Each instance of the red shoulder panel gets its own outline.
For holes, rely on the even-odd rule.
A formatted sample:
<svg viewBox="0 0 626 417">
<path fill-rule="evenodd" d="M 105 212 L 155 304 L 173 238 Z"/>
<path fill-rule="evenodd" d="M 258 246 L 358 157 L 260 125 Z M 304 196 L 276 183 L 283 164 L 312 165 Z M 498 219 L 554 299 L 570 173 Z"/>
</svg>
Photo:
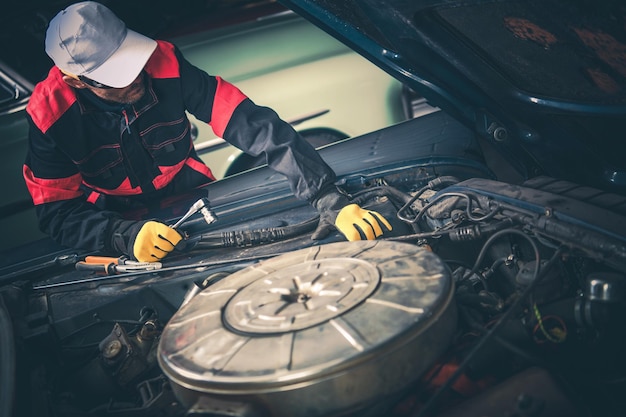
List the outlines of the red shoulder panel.
<svg viewBox="0 0 626 417">
<path fill-rule="evenodd" d="M 46 79 L 37 84 L 32 94 L 26 109 L 37 127 L 44 133 L 76 102 L 76 97 L 72 88 L 63 81 L 61 71 L 55 66 L 50 70 Z"/>
<path fill-rule="evenodd" d="M 213 130 L 216 135 L 223 138 L 224 133 L 233 113 L 239 104 L 247 98 L 238 88 L 217 76 L 217 87 L 214 99 L 210 124 Z"/>
<path fill-rule="evenodd" d="M 156 49 L 148 61 L 145 67 L 146 72 L 153 78 L 175 78 L 180 76 L 179 64 L 176 58 L 174 45 L 169 42 L 158 40 Z"/>
</svg>

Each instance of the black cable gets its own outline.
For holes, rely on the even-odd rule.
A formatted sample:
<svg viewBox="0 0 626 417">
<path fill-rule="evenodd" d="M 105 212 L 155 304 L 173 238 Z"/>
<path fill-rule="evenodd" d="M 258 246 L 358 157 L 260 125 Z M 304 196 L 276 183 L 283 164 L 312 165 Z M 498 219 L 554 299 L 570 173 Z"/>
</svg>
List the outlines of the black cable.
<svg viewBox="0 0 626 417">
<path fill-rule="evenodd" d="M 319 215 L 303 222 L 297 224 L 263 229 L 245 230 L 239 230 L 224 232 L 215 232 L 202 234 L 188 238 L 189 244 L 194 244 L 193 249 L 225 248 L 236 247 L 247 247 L 260 245 L 284 240 L 301 235 L 315 229 L 319 220 Z"/>
<path fill-rule="evenodd" d="M 557 249 L 544 268 L 540 272 L 540 254 L 536 245 L 532 241 L 532 245 L 535 250 L 536 263 L 532 282 L 512 304 L 509 308 L 472 348 L 455 371 L 437 391 L 432 395 L 424 406 L 413 415 L 416 417 L 426 416 L 428 411 L 437 403 L 444 392 L 448 390 L 456 380 L 465 370 L 478 351 L 482 348 L 507 321 L 523 300 L 525 300 L 538 284 L 546 273 L 559 258 L 563 250 L 562 248 Z M 488 239 L 481 251 L 481 255 L 477 261 L 473 269 L 477 270 L 482 257 L 486 251 L 486 248 L 498 238 L 505 234 L 515 234 L 522 235 L 526 238 L 531 239 L 521 232 L 515 229 L 505 229 L 495 234 Z"/>
<path fill-rule="evenodd" d="M 540 261 L 540 257 L 539 250 L 535 242 L 526 234 L 516 229 L 505 229 L 496 233 L 489 238 L 485 243 L 481 249 L 478 256 L 472 269 L 472 273 L 476 273 L 481 264 L 483 259 L 486 255 L 486 252 L 489 246 L 497 239 L 501 236 L 507 234 L 515 234 L 525 239 L 529 242 L 533 249 L 537 263 L 541 262 Z"/>
<path fill-rule="evenodd" d="M 379 186 L 369 189 L 360 191 L 351 195 L 351 201 L 359 205 L 370 199 L 381 197 L 387 197 L 400 205 L 404 205 L 413 199 L 410 195 L 390 186 L 385 185 L 383 186 Z"/>
<path fill-rule="evenodd" d="M 425 214 L 430 208 L 444 198 L 449 197 L 458 197 L 463 199 L 467 201 L 467 205 L 465 210 L 468 220 L 475 222 L 479 222 L 487 220 L 493 217 L 499 210 L 499 206 L 497 206 L 485 215 L 480 217 L 473 217 L 471 212 L 472 204 L 472 200 L 469 196 L 477 197 L 470 193 L 446 192 L 436 196 L 436 197 L 423 207 L 414 219 L 410 220 L 411 223 L 417 223 Z"/>
<path fill-rule="evenodd" d="M 455 184 L 459 182 L 458 178 L 451 176 L 445 176 L 441 177 L 438 177 L 430 181 L 423 187 L 418 190 L 412 197 L 405 201 L 403 206 L 399 209 L 397 215 L 398 219 L 402 220 L 408 223 L 416 223 L 416 221 L 408 218 L 404 215 L 404 211 L 408 210 L 413 203 L 427 190 L 435 190 L 441 186 L 445 186 Z"/>
</svg>

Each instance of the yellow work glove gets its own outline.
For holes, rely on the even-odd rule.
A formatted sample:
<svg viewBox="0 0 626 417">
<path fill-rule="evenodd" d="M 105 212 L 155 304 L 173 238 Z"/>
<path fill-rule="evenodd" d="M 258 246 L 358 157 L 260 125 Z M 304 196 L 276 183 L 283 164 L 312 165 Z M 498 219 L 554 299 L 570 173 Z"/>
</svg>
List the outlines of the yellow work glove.
<svg viewBox="0 0 626 417">
<path fill-rule="evenodd" d="M 385 225 L 387 232 L 393 229 L 389 223 L 383 216 L 376 212 L 363 209 L 356 204 L 349 204 L 340 210 L 335 221 L 335 227 L 345 236 L 348 241 L 362 240 L 362 235 L 368 240 L 373 240 L 382 235 L 383 231 L 381 225 Z"/>
<path fill-rule="evenodd" d="M 162 223 L 155 221 L 148 221 L 142 226 L 133 240 L 131 238 L 132 248 L 132 255 L 137 261 L 144 262 L 155 262 L 159 261 L 172 252 L 177 244 L 182 240 L 182 236 L 174 229 Z"/>
<path fill-rule="evenodd" d="M 322 239 L 328 235 L 331 230 L 335 229 L 342 233 L 348 241 L 365 240 L 363 239 L 372 240 L 384 234 L 383 225 L 386 231 L 391 231 L 392 227 L 388 221 L 381 215 L 374 211 L 363 209 L 356 204 L 350 202 L 348 198 L 334 187 L 330 191 L 323 194 L 312 202 L 320 214 L 320 219 L 317 228 L 312 235 L 312 239 L 317 240 Z"/>
</svg>

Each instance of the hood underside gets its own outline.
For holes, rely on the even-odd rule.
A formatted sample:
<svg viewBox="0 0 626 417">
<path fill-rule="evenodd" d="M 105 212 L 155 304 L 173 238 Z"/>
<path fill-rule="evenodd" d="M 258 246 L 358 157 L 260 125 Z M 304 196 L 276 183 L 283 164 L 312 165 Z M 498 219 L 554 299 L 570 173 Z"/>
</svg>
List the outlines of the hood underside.
<svg viewBox="0 0 626 417">
<path fill-rule="evenodd" d="M 349 45 L 386 71 L 428 99 L 430 103 L 445 110 L 498 146 L 518 169 L 530 177 L 539 172 L 614 191 L 626 191 L 626 165 L 622 154 L 615 151 L 623 148 L 623 133 L 626 128 L 626 7 L 619 1 L 602 2 L 549 0 L 545 1 L 439 1 L 392 0 L 388 1 L 280 0 L 285 4 Z"/>
</svg>

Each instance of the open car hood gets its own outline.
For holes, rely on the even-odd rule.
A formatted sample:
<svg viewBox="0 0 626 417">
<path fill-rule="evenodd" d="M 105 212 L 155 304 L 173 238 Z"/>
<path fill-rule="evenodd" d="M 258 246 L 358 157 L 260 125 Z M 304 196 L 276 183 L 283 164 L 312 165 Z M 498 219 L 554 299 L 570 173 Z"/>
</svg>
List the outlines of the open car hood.
<svg viewBox="0 0 626 417">
<path fill-rule="evenodd" d="M 533 1 L 341 0 L 280 0 L 286 5 L 344 42 L 427 99 L 433 105 L 443 109 L 496 145 L 520 173 L 530 176 L 541 173 L 612 191 L 626 191 L 626 159 L 622 153 L 626 119 L 626 8 L 618 1 L 603 2 L 601 6 L 587 1 L 551 0 Z"/>
</svg>

